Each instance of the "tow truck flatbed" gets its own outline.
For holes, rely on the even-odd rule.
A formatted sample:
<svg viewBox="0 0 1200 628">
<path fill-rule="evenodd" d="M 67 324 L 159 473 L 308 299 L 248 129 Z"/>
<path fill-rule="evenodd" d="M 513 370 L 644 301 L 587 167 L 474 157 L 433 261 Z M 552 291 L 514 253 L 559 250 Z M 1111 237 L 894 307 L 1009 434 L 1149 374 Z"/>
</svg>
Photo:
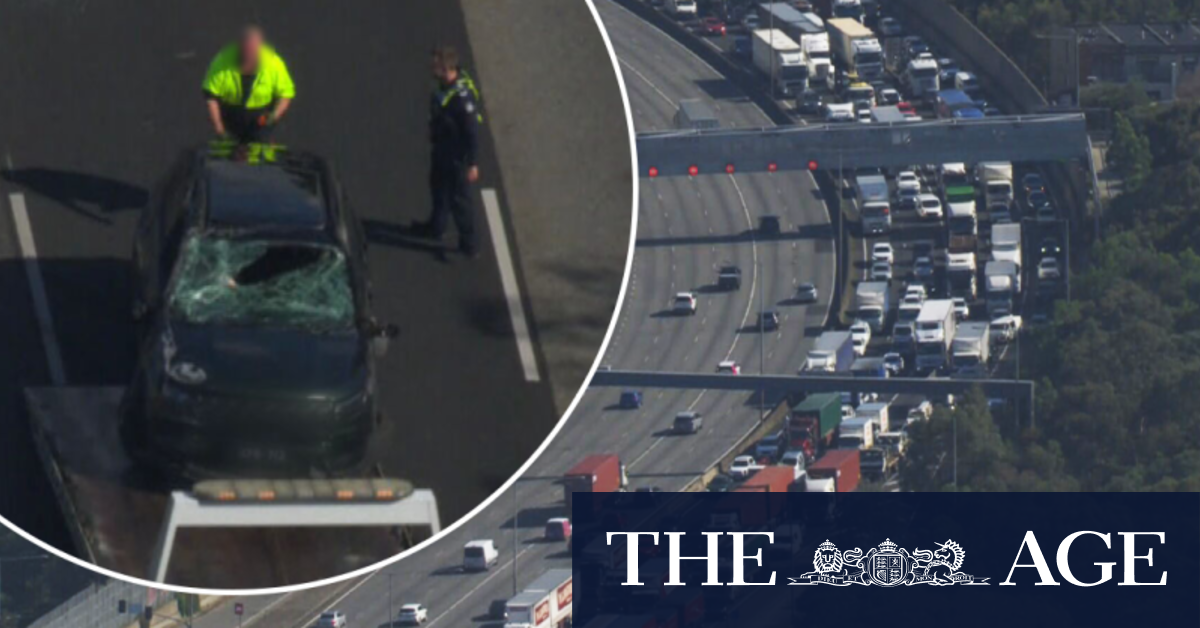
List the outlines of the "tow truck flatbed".
<svg viewBox="0 0 1200 628">
<path fill-rule="evenodd" d="M 398 532 L 401 526 L 385 525 L 380 520 L 394 521 L 398 505 L 407 519 L 427 521 L 430 534 L 438 531 L 437 508 L 432 492 L 418 488 L 402 499 L 386 503 L 347 504 L 335 503 L 216 503 L 201 501 L 187 490 L 174 489 L 131 463 L 119 441 L 116 419 L 123 388 L 117 387 L 28 388 L 25 393 L 35 444 L 64 514 L 78 557 L 123 574 L 185 586 L 220 588 L 250 588 L 275 586 L 329 577 L 378 562 L 406 548 L 414 539 Z"/>
</svg>

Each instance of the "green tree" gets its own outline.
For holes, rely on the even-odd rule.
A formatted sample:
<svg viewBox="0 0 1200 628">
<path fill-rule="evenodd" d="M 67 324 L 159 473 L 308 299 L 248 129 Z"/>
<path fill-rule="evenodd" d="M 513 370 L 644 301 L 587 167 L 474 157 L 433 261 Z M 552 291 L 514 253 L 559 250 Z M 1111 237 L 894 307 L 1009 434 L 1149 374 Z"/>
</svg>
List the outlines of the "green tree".
<svg viewBox="0 0 1200 628">
<path fill-rule="evenodd" d="M 1108 160 L 1122 179 L 1127 189 L 1136 190 L 1142 186 L 1150 172 L 1152 161 L 1149 138 L 1139 134 L 1125 115 L 1119 112 L 1115 116 L 1114 133 L 1112 143 L 1107 155 Z"/>
</svg>

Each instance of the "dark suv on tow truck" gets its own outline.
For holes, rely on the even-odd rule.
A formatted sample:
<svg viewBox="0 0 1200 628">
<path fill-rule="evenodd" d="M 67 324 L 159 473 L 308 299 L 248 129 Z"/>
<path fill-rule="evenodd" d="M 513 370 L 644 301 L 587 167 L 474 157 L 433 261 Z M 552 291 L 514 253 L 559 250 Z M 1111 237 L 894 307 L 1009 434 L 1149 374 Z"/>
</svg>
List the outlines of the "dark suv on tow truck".
<svg viewBox="0 0 1200 628">
<path fill-rule="evenodd" d="M 126 451 L 136 463 L 189 478 L 244 475 L 259 477 L 345 475 L 359 470 L 377 420 L 374 358 L 383 354 L 396 326 L 378 324 L 371 315 L 365 238 L 330 165 L 318 156 L 271 145 L 215 143 L 185 153 L 156 191 L 138 226 L 133 253 L 133 312 L 137 325 L 137 359 L 133 379 L 122 402 L 119 430 Z"/>
</svg>

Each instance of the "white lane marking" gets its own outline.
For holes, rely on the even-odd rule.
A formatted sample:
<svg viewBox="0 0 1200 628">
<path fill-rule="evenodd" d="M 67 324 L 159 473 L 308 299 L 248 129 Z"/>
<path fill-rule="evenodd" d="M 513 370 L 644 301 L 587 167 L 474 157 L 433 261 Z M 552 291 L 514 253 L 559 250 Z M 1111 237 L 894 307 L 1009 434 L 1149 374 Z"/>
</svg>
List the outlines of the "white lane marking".
<svg viewBox="0 0 1200 628">
<path fill-rule="evenodd" d="M 11 193 L 9 197 L 13 220 L 17 231 L 19 247 L 31 295 L 52 385 L 66 386 L 66 377 L 59 344 L 55 331 L 43 278 L 37 259 L 37 253 L 24 196 L 20 193 Z"/>
<path fill-rule="evenodd" d="M 655 84 L 644 75 L 623 59 L 617 59 L 621 64 L 627 68 L 654 90 L 660 97 L 673 107 L 677 104 Z"/>
<path fill-rule="evenodd" d="M 541 379 L 518 282 L 496 191 L 491 188 L 484 188 L 481 193 L 499 268 L 503 287 L 507 300 L 514 333 L 518 347 L 519 356 L 523 366 L 526 380 L 530 382 L 537 382 Z"/>
</svg>

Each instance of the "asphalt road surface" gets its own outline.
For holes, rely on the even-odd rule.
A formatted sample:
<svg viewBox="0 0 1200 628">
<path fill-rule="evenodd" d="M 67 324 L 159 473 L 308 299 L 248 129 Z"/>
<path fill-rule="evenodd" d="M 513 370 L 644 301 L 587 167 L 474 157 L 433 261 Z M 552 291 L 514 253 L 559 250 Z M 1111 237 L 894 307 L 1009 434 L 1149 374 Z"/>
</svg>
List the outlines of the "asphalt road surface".
<svg viewBox="0 0 1200 628">
<path fill-rule="evenodd" d="M 781 311 L 780 331 L 765 336 L 766 370 L 773 373 L 793 373 L 809 347 L 811 331 L 825 321 L 834 268 L 832 243 L 828 239 L 828 216 L 807 173 L 768 176 L 722 175 L 641 181 L 641 202 L 634 265 L 623 310 L 604 362 L 616 368 L 711 372 L 721 359 L 735 359 L 757 372 L 760 336 L 743 329 L 756 314 L 760 289 L 768 305 Z M 634 486 L 653 485 L 668 491 L 679 489 L 698 476 L 758 423 L 756 400 L 741 395 L 698 391 L 647 391 L 644 406 L 637 411 L 616 410 L 617 390 L 598 389 L 587 392 L 573 416 L 515 487 L 462 526 L 429 547 L 330 596 L 329 590 L 298 593 L 291 597 L 322 601 L 318 607 L 342 609 L 356 626 L 385 626 L 402 603 L 419 602 L 430 608 L 430 626 L 501 625 L 488 611 L 549 568 L 571 565 L 565 545 L 541 541 L 545 519 L 563 513 L 562 489 L 555 480 L 588 453 L 620 453 Z M 713 101 L 725 126 L 770 124 L 737 89 L 667 36 L 606 0 L 596 3 L 619 58 L 638 130 L 666 127 L 680 98 L 703 97 Z M 478 538 L 494 538 L 501 552 L 499 565 L 486 573 L 461 573 L 462 545 Z M 705 290 L 715 281 L 715 265 L 728 260 L 742 265 L 745 283 L 739 292 L 717 293 Z M 675 437 L 666 432 L 675 412 L 691 407 L 709 417 L 701 435 Z M 662 316 L 675 291 L 700 290 L 700 312 L 694 317 Z M 762 213 L 781 215 L 785 236 L 764 242 L 748 233 Z M 824 297 L 814 306 L 790 305 L 794 283 L 814 280 Z M 263 625 L 308 626 L 314 618 L 267 611 L 257 616 Z M 224 616 L 219 609 L 210 624 L 217 627 Z M 763 265 L 755 278 L 754 259 Z"/>
<path fill-rule="evenodd" d="M 399 236 L 397 228 L 427 216 L 429 50 L 437 42 L 453 43 L 466 53 L 465 66 L 476 68 L 460 3 L 365 0 L 343 3 L 273 1 L 99 4 L 65 1 L 7 3 L 0 14 L 0 153 L 4 165 L 0 185 L 0 289 L 3 295 L 0 379 L 0 515 L 56 546 L 70 549 L 61 515 L 34 451 L 21 398 L 23 387 L 125 385 L 133 360 L 127 273 L 134 226 L 151 186 L 181 149 L 209 139 L 199 85 L 212 54 L 249 21 L 260 23 L 290 66 L 299 94 L 275 140 L 332 158 L 367 229 L 377 318 L 400 325 L 401 335 L 381 364 L 379 387 L 387 423 L 375 451 L 386 473 L 435 490 L 446 526 L 491 494 L 525 461 L 559 420 L 554 397 L 571 398 L 591 361 L 573 357 L 569 376 L 550 381 L 546 362 L 564 363 L 540 342 L 538 320 L 571 326 L 572 355 L 595 354 L 610 320 L 601 303 L 615 303 L 624 265 L 629 219 L 628 147 L 615 163 L 588 164 L 540 203 L 556 202 L 558 259 L 567 257 L 571 243 L 615 251 L 595 258 L 596 267 L 569 266 L 571 273 L 589 272 L 587 310 L 547 310 L 554 299 L 571 299 L 571 293 L 546 293 L 540 281 L 554 261 L 543 251 L 527 277 L 523 249 L 538 250 L 549 235 L 530 225 L 541 179 L 524 177 L 512 191 L 526 206 L 510 208 L 504 171 L 536 170 L 539 165 L 504 162 L 523 155 L 514 138 L 556 86 L 522 96 L 484 71 L 475 72 L 487 105 L 493 92 L 498 103 L 483 142 L 480 187 L 498 191 L 500 230 L 512 251 L 516 292 L 506 289 L 482 205 L 477 218 L 484 248 L 478 261 L 442 260 L 426 247 Z M 580 50 L 603 53 L 592 60 L 596 89 L 604 89 L 607 56 L 589 11 L 581 4 L 553 16 L 576 29 Z M 580 139 L 606 144 L 605 157 L 628 135 L 622 115 L 597 117 L 619 123 L 604 129 L 594 122 Z M 571 206 L 567 192 L 599 174 L 613 195 Z M 525 307 L 531 341 L 525 356 L 519 350 L 512 310 Z M 619 107 L 615 76 L 596 107 Z M 509 148 L 494 146 L 492 135 L 508 138 Z M 547 151 L 540 159 L 561 161 L 564 156 Z"/>
</svg>

